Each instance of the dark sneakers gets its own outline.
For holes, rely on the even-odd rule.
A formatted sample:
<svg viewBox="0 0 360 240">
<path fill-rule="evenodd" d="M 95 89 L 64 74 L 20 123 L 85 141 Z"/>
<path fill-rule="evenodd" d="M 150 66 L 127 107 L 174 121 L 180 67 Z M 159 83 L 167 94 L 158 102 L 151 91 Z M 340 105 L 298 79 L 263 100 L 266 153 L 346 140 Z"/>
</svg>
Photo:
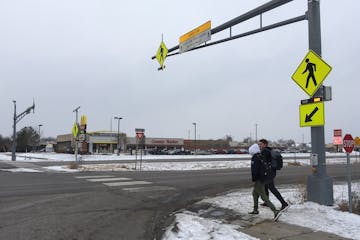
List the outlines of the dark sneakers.
<svg viewBox="0 0 360 240">
<path fill-rule="evenodd" d="M 283 205 L 282 206 L 280 210 L 283 211 L 287 210 L 289 206 L 287 203 Z"/>
<path fill-rule="evenodd" d="M 280 210 L 276 210 L 274 213 L 274 222 L 275 220 L 276 222 L 282 213 Z"/>
<path fill-rule="evenodd" d="M 248 214 L 256 215 L 259 214 L 259 211 L 255 210 L 251 211 L 253 212 L 248 212 Z"/>
</svg>

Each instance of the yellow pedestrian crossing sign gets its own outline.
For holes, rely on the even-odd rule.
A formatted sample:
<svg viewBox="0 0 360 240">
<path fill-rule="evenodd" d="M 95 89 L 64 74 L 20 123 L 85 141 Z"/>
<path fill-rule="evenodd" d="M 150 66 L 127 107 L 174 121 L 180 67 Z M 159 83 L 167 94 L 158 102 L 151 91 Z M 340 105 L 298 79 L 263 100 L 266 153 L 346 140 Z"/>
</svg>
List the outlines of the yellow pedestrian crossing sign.
<svg viewBox="0 0 360 240">
<path fill-rule="evenodd" d="M 79 128 L 77 123 L 74 123 L 72 130 L 72 133 L 75 139 L 78 135 L 79 129 Z"/>
<path fill-rule="evenodd" d="M 300 105 L 299 109 L 300 115 L 300 127 L 302 127 L 323 126 L 325 124 L 324 103 L 325 102 L 317 102 L 315 103 Z"/>
<path fill-rule="evenodd" d="M 164 62 L 167 56 L 168 52 L 168 50 L 164 42 L 162 41 L 158 49 L 156 56 L 156 58 L 160 65 L 160 69 L 164 69 L 165 65 L 164 67 Z"/>
<path fill-rule="evenodd" d="M 311 97 L 314 95 L 332 69 L 332 67 L 325 62 L 321 57 L 311 50 L 310 50 L 305 57 L 296 70 L 292 76 L 292 79 Z"/>
</svg>

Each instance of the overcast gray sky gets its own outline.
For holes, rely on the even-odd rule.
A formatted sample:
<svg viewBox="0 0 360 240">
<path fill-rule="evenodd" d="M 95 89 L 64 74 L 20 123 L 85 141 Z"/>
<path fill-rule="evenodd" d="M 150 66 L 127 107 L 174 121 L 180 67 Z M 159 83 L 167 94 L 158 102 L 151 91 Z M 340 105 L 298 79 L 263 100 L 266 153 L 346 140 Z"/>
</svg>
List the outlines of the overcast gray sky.
<svg viewBox="0 0 360 240">
<path fill-rule="evenodd" d="M 202 139 L 217 139 L 230 134 L 237 141 L 250 136 L 255 137 L 255 124 L 257 124 L 258 139 L 264 137 L 272 140 L 289 139 L 310 141 L 310 128 L 299 128 L 299 100 L 309 98 L 292 80 L 291 76 L 308 51 L 308 29 L 306 21 L 210 47 L 170 57 L 165 61 L 166 71 L 157 71 L 158 63 L 151 59 L 158 49 L 162 33 L 168 49 L 178 44 L 181 35 L 210 20 L 215 27 L 267 2 L 258 0 L 199 1 L 185 0 L 178 2 L 159 0 L 146 1 L 142 0 L 126 1 L 104 0 L 0 0 L 0 108 L 1 112 L 0 135 L 10 136 L 12 132 L 13 100 L 17 101 L 18 114 L 31 105 L 34 97 L 36 104 L 35 114 L 28 115 L 18 123 L 18 130 L 25 126 L 37 126 L 42 123 L 42 136 L 54 136 L 69 133 L 75 120 L 73 109 L 80 105 L 79 115 L 86 115 L 88 119 L 88 131 L 110 130 L 113 116 L 122 116 L 120 129 L 129 136 L 135 136 L 134 128 L 144 128 L 147 137 L 175 137 L 186 138 L 195 136 L 193 122 L 197 122 L 197 135 Z M 360 52 L 359 48 L 360 36 L 357 25 L 359 21 L 360 3 L 355 0 L 321 1 L 322 57 L 333 69 L 323 84 L 332 86 L 333 100 L 325 104 L 325 130 L 326 142 L 332 142 L 333 128 L 340 128 L 354 137 L 360 135 L 359 122 L 360 116 L 358 94 L 360 87 L 359 74 Z M 307 0 L 296 0 L 263 15 L 263 26 L 304 14 L 307 9 Z M 238 34 L 258 27 L 260 20 L 256 18 L 233 27 L 232 34 Z M 229 31 L 212 36 L 213 40 L 228 36 Z M 118 129 L 115 119 L 112 123 L 112 130 Z"/>
</svg>

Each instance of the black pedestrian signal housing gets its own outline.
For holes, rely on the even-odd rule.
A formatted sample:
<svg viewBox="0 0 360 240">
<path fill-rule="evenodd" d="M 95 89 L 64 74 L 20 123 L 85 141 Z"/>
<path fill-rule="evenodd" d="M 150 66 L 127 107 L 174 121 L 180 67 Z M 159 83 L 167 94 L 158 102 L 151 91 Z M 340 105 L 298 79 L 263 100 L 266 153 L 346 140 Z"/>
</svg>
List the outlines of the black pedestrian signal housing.
<svg viewBox="0 0 360 240">
<path fill-rule="evenodd" d="M 322 97 L 315 97 L 313 98 L 301 100 L 301 105 L 303 105 L 317 102 L 321 102 L 323 101 Z"/>
</svg>

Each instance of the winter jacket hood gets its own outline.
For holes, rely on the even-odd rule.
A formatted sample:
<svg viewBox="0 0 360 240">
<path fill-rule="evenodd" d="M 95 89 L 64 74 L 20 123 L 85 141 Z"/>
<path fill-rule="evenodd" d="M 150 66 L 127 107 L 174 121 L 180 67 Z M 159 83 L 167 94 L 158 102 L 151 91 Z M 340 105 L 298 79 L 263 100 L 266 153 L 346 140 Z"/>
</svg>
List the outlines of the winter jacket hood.
<svg viewBox="0 0 360 240">
<path fill-rule="evenodd" d="M 251 145 L 249 148 L 249 152 L 252 156 L 256 154 L 256 153 L 260 153 L 260 149 L 258 144 L 254 143 L 256 144 Z"/>
</svg>

